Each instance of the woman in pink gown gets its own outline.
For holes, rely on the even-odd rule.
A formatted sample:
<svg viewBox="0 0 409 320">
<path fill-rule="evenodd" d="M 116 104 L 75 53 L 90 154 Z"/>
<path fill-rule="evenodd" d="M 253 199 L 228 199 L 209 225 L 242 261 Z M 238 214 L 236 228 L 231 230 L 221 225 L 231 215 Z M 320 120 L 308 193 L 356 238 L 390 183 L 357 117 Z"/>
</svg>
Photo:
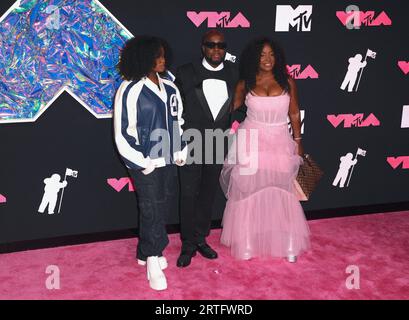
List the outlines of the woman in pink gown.
<svg viewBox="0 0 409 320">
<path fill-rule="evenodd" d="M 247 107 L 247 117 L 238 128 L 221 173 L 220 182 L 228 200 L 225 209 L 222 223 L 223 227 L 221 243 L 231 248 L 232 255 L 239 259 L 249 259 L 253 257 L 286 257 L 289 262 L 294 262 L 300 253 L 309 249 L 309 230 L 303 210 L 298 199 L 294 183 L 299 166 L 302 162 L 303 149 L 301 143 L 301 122 L 295 81 L 288 75 L 282 51 L 273 41 L 267 38 L 253 40 L 243 51 L 240 63 L 241 79 L 236 88 L 233 108 L 236 109 L 245 103 Z M 287 115 L 291 123 L 293 136 L 290 135 L 287 122 Z"/>
</svg>

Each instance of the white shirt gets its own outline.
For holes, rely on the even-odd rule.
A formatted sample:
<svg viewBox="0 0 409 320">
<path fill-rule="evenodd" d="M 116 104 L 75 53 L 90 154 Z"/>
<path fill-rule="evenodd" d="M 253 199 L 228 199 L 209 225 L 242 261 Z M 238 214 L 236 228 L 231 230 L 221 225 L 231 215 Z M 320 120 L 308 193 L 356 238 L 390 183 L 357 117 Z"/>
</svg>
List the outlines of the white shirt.
<svg viewBox="0 0 409 320">
<path fill-rule="evenodd" d="M 216 119 L 219 112 L 222 107 L 228 98 L 228 94 L 227 85 L 225 81 L 217 79 L 207 79 L 203 81 L 203 91 L 211 112 L 213 116 L 213 119 Z M 202 62 L 204 67 L 208 70 L 213 71 L 218 71 L 223 70 L 224 66 L 223 62 L 215 68 L 210 65 L 204 58 Z"/>
</svg>

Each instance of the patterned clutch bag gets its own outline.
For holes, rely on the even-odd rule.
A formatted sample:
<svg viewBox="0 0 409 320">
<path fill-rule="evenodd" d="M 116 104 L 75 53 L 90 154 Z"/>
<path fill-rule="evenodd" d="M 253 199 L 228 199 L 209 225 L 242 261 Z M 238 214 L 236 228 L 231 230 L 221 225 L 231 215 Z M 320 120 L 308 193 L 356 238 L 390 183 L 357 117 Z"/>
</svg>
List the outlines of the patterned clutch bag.
<svg viewBox="0 0 409 320">
<path fill-rule="evenodd" d="M 309 154 L 305 154 L 303 158 L 303 164 L 299 168 L 298 174 L 294 183 L 299 197 L 299 201 L 307 201 L 312 193 L 316 187 L 319 181 L 323 175 L 323 172 L 317 164 Z"/>
</svg>

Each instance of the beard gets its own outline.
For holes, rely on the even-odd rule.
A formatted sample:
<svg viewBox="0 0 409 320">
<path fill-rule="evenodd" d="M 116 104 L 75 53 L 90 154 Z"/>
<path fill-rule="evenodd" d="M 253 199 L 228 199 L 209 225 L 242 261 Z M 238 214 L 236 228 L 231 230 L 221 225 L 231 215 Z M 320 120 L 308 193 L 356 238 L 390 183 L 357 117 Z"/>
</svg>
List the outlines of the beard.
<svg viewBox="0 0 409 320">
<path fill-rule="evenodd" d="M 225 56 L 225 54 L 221 56 L 220 59 L 212 59 L 212 57 L 210 56 L 205 56 L 206 61 L 210 64 L 213 65 L 217 65 L 221 64 L 224 60 Z"/>
</svg>

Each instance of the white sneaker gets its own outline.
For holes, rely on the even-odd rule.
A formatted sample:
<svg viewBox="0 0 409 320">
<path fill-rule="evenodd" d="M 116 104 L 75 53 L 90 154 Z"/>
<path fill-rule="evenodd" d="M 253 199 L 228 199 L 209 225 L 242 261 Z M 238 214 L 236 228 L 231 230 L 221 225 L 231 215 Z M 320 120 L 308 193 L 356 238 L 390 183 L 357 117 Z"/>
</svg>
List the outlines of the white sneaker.
<svg viewBox="0 0 409 320">
<path fill-rule="evenodd" d="M 287 257 L 287 261 L 291 263 L 295 263 L 297 260 L 297 256 L 293 255 L 288 255 Z"/>
<path fill-rule="evenodd" d="M 166 269 L 168 266 L 167 259 L 163 256 L 162 256 L 158 258 L 159 264 L 162 270 Z M 138 261 L 137 259 L 138 265 L 144 266 L 146 265 L 146 261 L 138 259 Z"/>
<path fill-rule="evenodd" d="M 147 279 L 148 277 L 150 287 L 155 290 L 163 290 L 167 289 L 167 281 L 159 263 L 159 258 L 156 256 L 152 256 L 147 258 L 147 264 L 146 262 L 147 270 Z"/>
</svg>

